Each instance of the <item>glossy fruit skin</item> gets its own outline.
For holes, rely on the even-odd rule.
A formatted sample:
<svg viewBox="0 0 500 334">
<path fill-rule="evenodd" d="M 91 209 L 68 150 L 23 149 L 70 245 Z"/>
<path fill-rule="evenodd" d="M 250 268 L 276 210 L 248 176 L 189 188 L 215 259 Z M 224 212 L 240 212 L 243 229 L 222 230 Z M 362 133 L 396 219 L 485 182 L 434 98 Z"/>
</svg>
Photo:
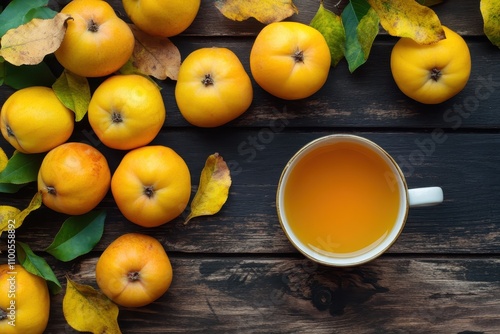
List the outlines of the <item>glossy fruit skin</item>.
<svg viewBox="0 0 500 334">
<path fill-rule="evenodd" d="M 178 108 L 185 119 L 193 125 L 201 127 L 216 127 L 227 123 L 242 115 L 251 105 L 253 97 L 253 90 L 250 78 L 239 59 L 230 49 L 213 47 L 211 48 L 202 48 L 194 51 L 186 57 L 180 68 L 175 89 L 175 96 Z"/>
<path fill-rule="evenodd" d="M 97 87 L 92 96 L 88 110 L 88 120 L 97 137 L 108 147 L 123 150 L 128 150 L 149 144 L 156 136 L 163 126 L 166 116 L 166 111 L 162 96 L 157 86 L 142 75 L 116 75 L 108 78 Z"/>
<path fill-rule="evenodd" d="M 132 150 L 125 155 L 114 172 L 111 183 L 111 190 L 116 203 L 120 211 L 129 221 L 144 227 L 154 227 L 167 223 L 180 215 L 187 206 L 191 193 L 191 179 L 188 167 L 182 157 L 169 147 L 158 145 L 146 146 Z"/>
<path fill-rule="evenodd" d="M 42 192 L 42 199 L 44 204 L 52 210 L 70 215 L 80 215 L 88 212 L 96 207 L 106 195 L 110 187 L 111 173 L 105 156 L 95 148 L 85 143 L 71 142 L 67 142 L 49 151 L 43 160 L 38 173 L 38 190 Z"/>
<path fill-rule="evenodd" d="M 331 56 L 326 40 L 319 31 L 303 23 L 283 21 L 269 24 L 260 31 L 255 40 L 250 53 L 250 67 L 253 78 L 264 90 L 277 97 L 288 100 L 294 100 L 306 98 L 317 92 L 325 83 L 328 77 L 331 64 Z"/>
<path fill-rule="evenodd" d="M 13 318 L 7 318 L 0 320 L 0 333 L 5 334 L 39 334 L 43 333 L 48 323 L 50 312 L 50 296 L 46 281 L 42 278 L 32 274 L 27 271 L 20 265 L 15 264 L 13 269 L 7 264 L 0 264 L 0 309 L 9 315 L 13 312 Z M 10 325 L 8 321 L 14 321 L 15 326 Z M 13 300 L 13 306 L 10 305 Z M 7 309 L 11 306 L 11 310 Z M 15 284 L 14 287 L 11 283 Z"/>
<path fill-rule="evenodd" d="M 192 23 L 196 17 L 200 6 L 200 0 L 122 0 L 123 6 L 127 14 L 133 23 L 141 30 L 153 36 L 168 37 L 174 36 L 179 34 L 188 28 Z"/>
<path fill-rule="evenodd" d="M 24 153 L 39 153 L 46 152 L 55 147 L 67 141 L 71 135 L 74 129 L 74 113 L 63 105 L 57 97 L 55 93 L 51 88 L 40 86 L 31 87 L 19 89 L 9 96 L 3 105 L 0 114 L 0 126 L 2 134 L 7 141 L 17 150 Z"/>
<path fill-rule="evenodd" d="M 99 77 L 111 74 L 121 68 L 131 57 L 135 42 L 133 34 L 127 23 L 118 17 L 113 9 L 106 1 L 98 0 L 72 0 L 60 11 L 73 17 L 67 21 L 67 29 L 63 40 L 55 55 L 58 61 L 68 70 L 78 75 L 86 77 Z"/>
<path fill-rule="evenodd" d="M 173 276 L 173 270 L 167 254 L 158 240 L 150 236 L 137 233 L 127 233 L 114 240 L 105 250 L 100 257 L 96 265 L 96 280 L 99 287 L 106 296 L 119 305 L 127 307 L 140 307 L 151 303 L 163 295 L 170 287 Z"/>
<path fill-rule="evenodd" d="M 471 70 L 471 58 L 468 46 L 461 36 L 443 25 L 446 38 L 436 43 L 428 45 L 420 45 L 409 38 L 401 38 L 392 49 L 391 58 L 391 72 L 398 87 L 407 96 L 419 102 L 426 104 L 436 104 L 444 102 L 459 93 L 467 85 Z M 439 72 L 437 79 L 432 78 Z"/>
</svg>

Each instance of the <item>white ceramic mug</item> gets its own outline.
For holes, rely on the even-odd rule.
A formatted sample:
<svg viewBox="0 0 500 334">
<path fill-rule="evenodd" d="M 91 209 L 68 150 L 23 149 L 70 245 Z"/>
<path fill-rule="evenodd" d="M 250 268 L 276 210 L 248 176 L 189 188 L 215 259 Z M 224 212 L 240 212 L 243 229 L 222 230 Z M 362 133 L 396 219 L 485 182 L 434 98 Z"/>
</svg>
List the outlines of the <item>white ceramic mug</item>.
<svg viewBox="0 0 500 334">
<path fill-rule="evenodd" d="M 388 153 L 375 143 L 365 138 L 347 134 L 335 134 L 316 139 L 302 147 L 290 160 L 284 168 L 278 184 L 276 202 L 278 217 L 282 228 L 288 238 L 295 248 L 308 258 L 318 263 L 331 266 L 355 266 L 373 260 L 390 248 L 400 235 L 404 227 L 410 207 L 419 207 L 440 204 L 443 200 L 443 190 L 439 187 L 430 187 L 409 189 L 402 171 L 396 162 Z M 388 232 L 369 248 L 346 254 L 338 254 L 321 251 L 299 239 L 290 224 L 285 205 L 285 190 L 291 174 L 297 164 L 312 152 L 322 148 L 328 149 L 332 146 L 340 143 L 351 143 L 368 149 L 383 160 L 382 164 L 386 164 L 391 176 L 386 180 L 389 184 L 399 195 L 399 202 L 393 207 L 399 206 L 395 212 L 396 218 Z M 324 237 L 319 234 L 318 238 Z M 330 232 L 334 234 L 335 230 Z"/>
</svg>

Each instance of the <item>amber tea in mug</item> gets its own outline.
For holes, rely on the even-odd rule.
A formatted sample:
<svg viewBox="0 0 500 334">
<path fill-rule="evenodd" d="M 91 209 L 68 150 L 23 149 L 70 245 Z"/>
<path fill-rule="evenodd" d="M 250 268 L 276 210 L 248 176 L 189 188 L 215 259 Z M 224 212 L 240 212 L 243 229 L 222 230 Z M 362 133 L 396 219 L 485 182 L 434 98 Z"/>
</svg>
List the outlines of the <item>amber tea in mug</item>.
<svg viewBox="0 0 500 334">
<path fill-rule="evenodd" d="M 322 138 L 307 145 L 294 156 L 285 168 L 279 183 L 277 198 L 278 212 L 283 229 L 294 245 L 306 255 L 323 263 L 337 265 L 349 265 L 361 263 L 371 259 L 387 249 L 401 232 L 410 205 L 408 191 L 403 174 L 392 158 L 381 148 L 369 140 L 354 135 L 333 135 Z M 439 187 L 412 189 L 415 203 L 428 205 L 442 202 L 442 191 Z"/>
</svg>

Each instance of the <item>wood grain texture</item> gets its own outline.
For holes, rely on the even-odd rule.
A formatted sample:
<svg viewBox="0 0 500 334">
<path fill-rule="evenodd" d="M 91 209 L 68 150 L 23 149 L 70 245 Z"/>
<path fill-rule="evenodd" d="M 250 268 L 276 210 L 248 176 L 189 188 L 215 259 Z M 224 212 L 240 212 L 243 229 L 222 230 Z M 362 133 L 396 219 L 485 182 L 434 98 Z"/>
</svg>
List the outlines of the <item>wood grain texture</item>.
<svg viewBox="0 0 500 334">
<path fill-rule="evenodd" d="M 455 0 L 434 6 L 443 22 L 452 21 L 456 23 L 447 25 L 463 34 L 469 46 L 473 63 L 470 79 L 467 85 L 459 95 L 439 105 L 424 105 L 409 99 L 400 92 L 393 80 L 390 71 L 390 55 L 392 47 L 397 39 L 390 36 L 381 36 L 375 40 L 368 61 L 353 73 L 349 73 L 345 59 L 330 71 L 328 81 L 321 90 L 308 99 L 297 101 L 287 101 L 276 98 L 265 92 L 253 80 L 254 94 L 254 102 L 245 114 L 228 125 L 239 127 L 261 127 L 285 118 L 287 127 L 314 127 L 341 128 L 345 127 L 368 128 L 420 128 L 439 127 L 456 130 L 500 128 L 500 114 L 495 111 L 500 102 L 500 55 L 497 48 L 488 41 L 482 32 L 482 20 L 479 10 L 479 3 L 475 1 Z M 249 55 L 255 35 L 242 33 L 238 28 L 231 26 L 225 35 L 203 32 L 184 34 L 171 38 L 181 53 L 182 59 L 196 49 L 215 46 L 229 48 L 237 54 L 249 74 Z M 230 23 L 239 27 L 244 27 L 256 33 L 261 29 L 248 21 L 234 22 L 223 17 L 214 6 L 212 1 L 202 1 L 200 13 L 192 28 L 197 31 L 210 27 L 215 31 L 223 31 L 225 26 Z M 190 127 L 180 114 L 174 98 L 175 81 L 167 80 L 157 82 L 161 87 L 167 110 L 167 117 L 164 127 Z M 317 7 L 317 1 L 296 1 L 297 5 L 310 11 Z M 14 91 L 8 88 L 0 90 L 0 104 Z M 109 1 L 120 13 L 121 1 Z M 90 81 L 94 88 L 99 84 L 100 79 L 95 79 Z M 296 17 L 307 17 L 307 10 Z M 49 56 L 47 61 L 52 64 L 55 60 Z M 56 76 L 60 68 L 54 66 Z M 206 21 L 218 22 L 213 24 L 206 23 Z M 473 29 L 474 33 L 470 33 L 468 29 Z"/>
<path fill-rule="evenodd" d="M 254 100 L 251 106 L 242 116 L 224 127 L 264 127 L 276 122 L 286 122 L 286 127 L 361 128 L 429 128 L 438 127 L 455 130 L 484 129 L 500 129 L 500 115 L 497 111 L 497 107 L 500 103 L 500 52 L 488 42 L 472 40 L 468 42 L 473 62 L 470 79 L 462 92 L 449 100 L 438 105 L 424 105 L 410 99 L 400 92 L 392 77 L 390 67 L 390 53 L 395 41 L 384 41 L 376 43 L 373 47 L 368 61 L 353 73 L 350 73 L 344 60 L 330 70 L 328 81 L 317 93 L 307 99 L 296 101 L 287 101 L 272 96 L 263 90 L 252 80 L 254 91 Z M 174 41 L 179 48 L 183 59 L 194 50 L 204 47 L 225 47 L 235 52 L 250 76 L 249 57 L 253 38 L 216 37 L 208 39 L 200 37 L 177 37 Z M 175 82 L 169 80 L 157 81 L 161 88 L 167 111 L 166 128 L 178 127 L 191 128 L 179 112 L 174 96 Z M 1 105 L 14 91 L 5 86 L 0 92 L 0 101 Z M 91 79 L 93 89 L 100 83 L 102 79 Z M 85 122 L 77 126 L 77 130 L 83 131 Z"/>
<path fill-rule="evenodd" d="M 476 333 L 494 333 L 500 331 L 498 316 L 500 309 L 500 276 L 497 269 L 500 264 L 500 259 L 483 260 L 462 258 L 451 260 L 437 258 L 415 259 L 401 259 L 384 256 L 368 265 L 347 269 L 336 269 L 320 266 L 306 260 L 273 258 L 262 259 L 248 258 L 220 258 L 180 257 L 170 255 L 174 271 L 173 283 L 166 294 L 152 304 L 139 309 L 120 308 L 119 322 L 125 333 L 199 333 L 203 332 L 220 333 L 458 333 L 469 331 Z M 96 258 L 87 258 L 77 266 L 65 268 L 69 278 L 96 287 L 94 272 Z M 75 333 L 60 320 L 62 316 L 61 307 L 62 295 L 52 298 L 51 320 L 46 334 Z M 64 272 L 59 270 L 58 275 L 62 277 Z"/>
<path fill-rule="evenodd" d="M 215 6 L 215 0 L 202 0 L 199 12 L 194 22 L 182 35 L 199 36 L 255 36 L 264 25 L 252 18 L 244 21 L 233 21 L 224 17 Z M 481 16 L 479 9 L 479 1 L 475 0 L 445 0 L 443 3 L 432 7 L 438 16 L 441 22 L 463 35 L 478 36 L 483 36 Z M 286 20 L 308 23 L 312 20 L 319 7 L 319 0 L 296 0 L 292 2 L 297 6 L 299 13 L 290 17 Z M 324 3 L 326 8 L 340 15 L 341 10 L 349 2 L 346 0 L 326 0 Z M 120 0 L 109 0 L 108 2 L 113 6 L 120 17 L 128 20 Z M 387 35 L 387 33 L 381 28 L 380 35 Z M 53 4 L 57 8 L 58 4 Z M 63 0 L 62 3 L 68 0 Z"/>
<path fill-rule="evenodd" d="M 182 224 L 185 214 L 167 225 L 144 231 L 160 238 L 169 250 L 182 252 L 219 253 L 289 253 L 294 251 L 288 243 L 280 228 L 275 209 L 275 195 L 277 183 L 282 169 L 293 153 L 310 140 L 339 131 L 296 132 L 286 129 L 273 135 L 270 141 L 259 141 L 259 138 L 271 138 L 271 133 L 260 129 L 229 129 L 225 131 L 174 131 L 162 132 L 153 144 L 163 143 L 172 147 L 185 159 L 191 170 L 194 194 L 205 159 L 210 153 L 219 152 L 232 168 L 233 183 L 229 198 L 220 213 L 211 217 L 201 217 L 194 219 L 186 227 Z M 386 149 L 397 161 L 406 175 L 409 187 L 442 186 L 445 196 L 444 204 L 435 207 L 411 209 L 403 235 L 390 251 L 398 253 L 478 253 L 498 253 L 500 248 L 500 235 L 499 228 L 500 207 L 492 195 L 500 193 L 500 180 L 497 175 L 500 162 L 500 134 L 481 134 L 443 133 L 439 143 L 434 141 L 432 133 L 386 133 L 349 131 L 372 140 Z M 38 250 L 44 249 L 50 243 L 46 236 L 51 236 L 67 216 L 55 214 L 44 208 L 32 213 L 20 231 L 19 238 Z M 108 211 L 106 230 L 102 243 L 97 246 L 99 250 L 123 232 L 142 230 L 126 220 L 120 213 L 109 195 L 99 207 Z M 33 185 L 14 196 L 1 193 L 0 202 L 6 202 L 16 198 L 14 204 L 26 206 L 35 190 Z M 123 153 L 105 149 L 101 144 L 100 148 L 109 159 L 113 171 Z"/>
<path fill-rule="evenodd" d="M 450 0 L 433 7 L 443 23 L 464 36 L 472 55 L 472 72 L 468 84 L 459 95 L 440 105 L 430 106 L 414 102 L 398 91 L 390 72 L 390 52 L 397 39 L 380 29 L 367 62 L 353 73 L 349 73 L 345 59 L 331 69 L 327 83 L 319 92 L 305 100 L 287 101 L 276 98 L 263 91 L 253 80 L 254 101 L 248 111 L 235 121 L 217 129 L 202 129 L 191 126 L 180 115 L 174 96 L 175 81 L 159 81 L 167 110 L 167 118 L 160 134 L 152 143 L 170 146 L 186 160 L 192 175 L 194 196 L 205 160 L 212 153 L 219 152 L 229 164 L 233 181 L 229 198 L 221 211 L 214 216 L 194 218 L 188 225 L 183 225 L 184 214 L 170 223 L 156 228 L 145 229 L 128 222 L 118 210 L 110 193 L 98 207 L 107 211 L 104 235 L 92 252 L 67 263 L 61 262 L 44 252 L 67 216 L 53 212 L 44 207 L 31 213 L 16 234 L 16 239 L 28 243 L 37 254 L 45 257 L 63 284 L 67 275 L 80 283 L 96 286 L 94 268 L 99 255 L 117 237 L 130 231 L 153 235 L 163 244 L 171 259 L 174 270 L 174 281 L 168 293 L 151 305 L 136 309 L 121 308 L 119 319 L 122 333 L 500 333 L 500 179 L 498 175 L 500 142 L 500 51 L 484 37 L 478 0 Z M 291 246 L 281 229 L 276 215 L 275 194 L 281 170 L 292 155 L 308 141 L 333 133 L 349 133 L 361 135 L 381 145 L 401 166 L 410 187 L 442 186 L 445 202 L 435 207 L 411 209 L 403 234 L 386 254 L 367 265 L 343 269 L 327 268 L 308 261 Z M 202 0 L 201 9 L 193 25 L 181 35 L 172 38 L 184 58 L 191 52 L 202 47 L 228 47 L 236 53 L 249 73 L 249 55 L 254 38 L 263 25 L 253 19 L 236 23 L 222 16 L 211 0 Z M 125 152 L 111 150 L 98 141 L 85 118 L 77 124 L 71 140 L 87 142 L 105 153 L 112 170 L 116 168 Z M 76 333 L 65 322 L 61 309 L 63 293 L 52 297 L 50 322 L 45 334 Z M 36 190 L 34 182 L 15 194 L 0 194 L 0 205 L 26 206 Z M 295 0 L 300 13 L 289 20 L 308 23 L 318 8 L 319 0 Z M 14 90 L 3 85 L 0 89 L 0 106 Z M 120 0 L 108 0 L 119 15 L 126 18 Z M 69 0 L 50 0 L 50 6 L 57 10 Z M 47 59 L 56 74 L 61 70 L 50 55 Z M 10 155 L 13 150 L 2 137 L 0 145 Z M 7 250 L 4 235 L 0 239 L 0 252 Z M 94 90 L 102 79 L 91 79 L 91 85 Z M 325 1 L 325 7 L 334 10 L 334 1 Z"/>
</svg>

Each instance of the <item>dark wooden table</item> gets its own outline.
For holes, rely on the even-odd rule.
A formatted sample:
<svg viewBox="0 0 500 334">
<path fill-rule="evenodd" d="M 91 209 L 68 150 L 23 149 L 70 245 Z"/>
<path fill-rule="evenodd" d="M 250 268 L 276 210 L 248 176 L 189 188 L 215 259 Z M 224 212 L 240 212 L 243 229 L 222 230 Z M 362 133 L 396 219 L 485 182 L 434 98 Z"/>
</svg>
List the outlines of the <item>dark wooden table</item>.
<svg viewBox="0 0 500 334">
<path fill-rule="evenodd" d="M 32 213 L 15 235 L 17 239 L 30 245 L 37 254 L 45 257 L 63 284 L 65 274 L 77 282 L 96 286 L 94 271 L 97 259 L 106 246 L 121 234 L 134 231 L 151 235 L 159 239 L 169 254 L 174 270 L 174 280 L 168 292 L 152 305 L 136 309 L 120 308 L 119 323 L 124 333 L 210 332 L 220 333 L 500 333 L 500 109 L 500 52 L 483 34 L 479 1 L 454 0 L 433 7 L 443 23 L 464 36 L 470 48 L 472 59 L 472 72 L 466 88 L 453 99 L 436 106 L 422 105 L 407 98 L 397 88 L 391 76 L 389 62 L 391 49 L 397 39 L 381 30 L 375 41 L 368 62 L 351 74 L 344 59 L 331 73 L 326 84 L 315 96 L 299 101 L 287 101 L 272 97 L 254 84 L 255 97 L 252 106 L 243 116 L 224 127 L 205 130 L 191 126 L 180 116 L 173 94 L 175 83 L 165 79 L 161 84 L 167 110 L 166 125 L 153 143 L 170 146 L 185 159 L 192 173 L 194 194 L 207 155 L 218 151 L 230 165 L 233 182 L 228 201 L 218 215 L 195 219 L 185 226 L 182 217 L 161 227 L 145 229 L 128 222 L 119 212 L 109 194 L 99 207 L 107 211 L 104 236 L 91 253 L 68 263 L 62 263 L 43 252 L 67 216 L 42 208 Z M 402 236 L 385 255 L 366 265 L 344 269 L 331 268 L 315 264 L 301 256 L 290 244 L 281 229 L 276 215 L 275 192 L 282 168 L 295 151 L 310 140 L 332 133 L 354 133 L 370 139 L 381 145 L 401 164 L 410 187 L 442 186 L 445 197 L 444 204 L 435 207 L 412 209 Z M 254 38 L 263 25 L 252 19 L 242 22 L 234 22 L 222 16 L 211 1 L 203 1 L 198 17 L 186 32 L 171 39 L 179 48 L 184 59 L 194 49 L 213 46 L 228 47 L 238 55 L 249 73 L 249 54 Z M 77 126 L 72 140 L 87 141 L 107 155 L 113 170 L 124 153 L 111 150 L 99 143 L 85 120 Z M 73 333 L 62 315 L 62 293 L 52 297 L 50 319 L 46 333 Z M 0 194 L 0 203 L 25 207 L 36 188 L 31 185 L 12 195 Z M 289 20 L 309 23 L 320 1 L 295 0 L 300 13 Z M 427 150 L 418 143 L 431 141 L 433 131 L 444 131 L 443 140 Z M 4 86 L 0 88 L 0 102 L 4 101 L 13 90 Z M 121 2 L 113 0 L 113 5 L 123 14 Z M 326 1 L 327 8 L 333 9 L 333 1 Z M 486 98 L 484 87 L 492 91 Z M 10 149 L 3 140 L 1 148 Z"/>
</svg>

